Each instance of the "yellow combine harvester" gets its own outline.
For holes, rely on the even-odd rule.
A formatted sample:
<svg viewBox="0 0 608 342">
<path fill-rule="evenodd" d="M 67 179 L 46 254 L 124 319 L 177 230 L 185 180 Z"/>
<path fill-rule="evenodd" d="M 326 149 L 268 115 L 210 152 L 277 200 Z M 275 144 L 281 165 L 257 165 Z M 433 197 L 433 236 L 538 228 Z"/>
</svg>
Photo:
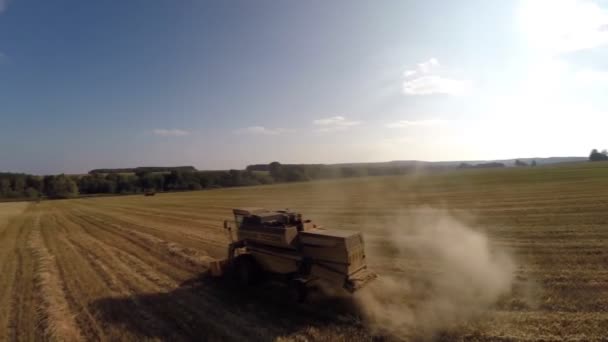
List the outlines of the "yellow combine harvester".
<svg viewBox="0 0 608 342">
<path fill-rule="evenodd" d="M 226 269 L 242 285 L 249 285 L 257 281 L 264 275 L 275 275 L 288 282 L 292 291 L 299 301 L 305 300 L 309 287 L 316 282 L 321 282 L 353 292 L 377 277 L 367 269 L 362 233 L 342 230 L 324 229 L 308 220 L 303 220 L 301 214 L 287 210 L 272 211 L 259 208 L 233 209 L 234 222 L 224 221 L 224 227 L 228 232 L 231 242 L 229 246 L 227 260 L 214 263 L 211 268 L 211 273 L 217 276 L 222 275 Z"/>
</svg>

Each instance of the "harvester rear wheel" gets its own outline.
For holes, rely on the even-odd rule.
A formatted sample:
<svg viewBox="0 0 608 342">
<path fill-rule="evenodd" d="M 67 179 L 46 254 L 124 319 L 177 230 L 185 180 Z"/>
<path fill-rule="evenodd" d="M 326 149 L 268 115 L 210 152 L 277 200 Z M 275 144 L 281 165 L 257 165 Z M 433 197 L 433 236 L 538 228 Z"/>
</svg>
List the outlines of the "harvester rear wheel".
<svg viewBox="0 0 608 342">
<path fill-rule="evenodd" d="M 255 259 L 252 255 L 248 254 L 243 254 L 236 257 L 234 261 L 234 274 L 233 272 L 234 279 L 239 285 L 244 286 L 254 285 L 259 280 L 260 276 L 260 269 Z"/>
<path fill-rule="evenodd" d="M 302 281 L 296 280 L 291 280 L 288 285 L 288 289 L 290 300 L 293 302 L 301 303 L 305 302 L 308 296 L 308 292 L 309 290 L 306 284 Z"/>
</svg>

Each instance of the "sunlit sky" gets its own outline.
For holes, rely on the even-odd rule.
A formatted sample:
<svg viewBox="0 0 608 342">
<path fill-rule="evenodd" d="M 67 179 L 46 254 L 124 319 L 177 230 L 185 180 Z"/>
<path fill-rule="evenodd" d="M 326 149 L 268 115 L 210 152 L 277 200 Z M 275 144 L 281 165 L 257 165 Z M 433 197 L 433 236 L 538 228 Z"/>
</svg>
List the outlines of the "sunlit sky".
<svg viewBox="0 0 608 342">
<path fill-rule="evenodd" d="M 251 163 L 325 163 L 403 160 L 484 160 L 519 157 L 586 156 L 592 148 L 608 148 L 608 2 L 563 0 L 529 1 L 255 1 L 170 1 L 124 0 L 92 1 L 0 0 L 0 170 L 36 173 L 80 173 L 95 168 L 153 165 L 193 165 L 200 169 L 242 168 Z"/>
</svg>

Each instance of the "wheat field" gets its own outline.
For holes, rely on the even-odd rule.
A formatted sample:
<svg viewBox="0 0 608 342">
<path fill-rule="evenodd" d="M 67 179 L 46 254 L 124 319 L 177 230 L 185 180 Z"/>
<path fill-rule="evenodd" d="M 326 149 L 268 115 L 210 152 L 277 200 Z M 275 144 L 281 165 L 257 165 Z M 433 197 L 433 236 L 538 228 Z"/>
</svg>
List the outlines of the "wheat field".
<svg viewBox="0 0 608 342">
<path fill-rule="evenodd" d="M 564 166 L 492 170 L 463 170 L 401 176 L 361 178 L 162 194 L 153 197 L 131 196 L 0 204 L 0 341 L 59 340 L 63 341 L 174 340 L 244 341 L 372 340 L 417 339 L 495 341 L 500 340 L 604 340 L 608 332 L 608 163 L 588 163 Z M 275 284 L 264 284 L 254 289 L 240 289 L 205 275 L 209 260 L 225 257 L 227 238 L 221 222 L 229 218 L 231 207 L 252 206 L 295 209 L 326 227 L 357 230 L 364 232 L 370 267 L 386 279 L 400 272 L 413 281 L 429 272 L 442 272 L 433 260 L 422 260 L 392 251 L 389 239 L 402 235 L 407 244 L 408 225 L 432 225 L 438 212 L 486 237 L 490 245 L 509 256 L 514 269 L 508 292 L 500 293 L 491 304 L 451 324 L 420 335 L 408 335 L 370 325 L 356 300 L 343 296 L 316 295 L 307 303 L 295 305 L 284 298 L 285 289 Z M 450 238 L 454 246 L 462 243 L 457 236 Z M 410 305 L 405 298 L 403 311 Z"/>
</svg>

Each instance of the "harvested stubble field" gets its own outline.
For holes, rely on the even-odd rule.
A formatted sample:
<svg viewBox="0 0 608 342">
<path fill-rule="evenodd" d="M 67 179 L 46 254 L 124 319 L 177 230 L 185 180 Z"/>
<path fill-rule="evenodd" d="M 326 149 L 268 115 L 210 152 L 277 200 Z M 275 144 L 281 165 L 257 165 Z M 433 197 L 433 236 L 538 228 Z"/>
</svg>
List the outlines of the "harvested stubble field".
<svg viewBox="0 0 608 342">
<path fill-rule="evenodd" d="M 467 170 L 405 176 L 362 178 L 166 194 L 151 197 L 137 196 L 0 204 L 0 340 L 199 340 L 376 340 L 415 336 L 445 340 L 603 340 L 608 334 L 608 163 L 586 164 L 498 170 Z M 284 301 L 284 288 L 270 283 L 248 292 L 232 288 L 223 283 L 203 276 L 209 258 L 224 256 L 227 239 L 221 222 L 230 216 L 230 208 L 240 206 L 290 207 L 329 227 L 364 231 L 371 266 L 383 277 L 404 280 L 396 286 L 415 287 L 416 279 L 431 279 L 424 274 L 444 272 L 435 259 L 408 250 L 409 225 L 422 225 L 425 230 L 447 221 L 487 236 L 491 250 L 499 250 L 512 260 L 513 281 L 507 279 L 508 293 L 500 293 L 492 304 L 471 312 L 466 301 L 439 318 L 436 311 L 423 313 L 412 309 L 418 298 L 390 298 L 392 306 L 423 317 L 399 317 L 399 310 L 390 312 L 392 322 L 369 322 L 357 303 L 342 297 L 313 296 L 308 304 L 297 305 Z M 475 250 L 471 257 L 459 259 L 464 278 L 473 277 L 465 268 L 477 268 Z M 394 328 L 402 324 L 415 331 L 417 325 L 432 328 L 419 335 Z M 450 250 L 468 242 L 447 234 Z M 434 329 L 433 321 L 450 322 Z M 402 235 L 405 246 L 394 246 Z"/>
</svg>

